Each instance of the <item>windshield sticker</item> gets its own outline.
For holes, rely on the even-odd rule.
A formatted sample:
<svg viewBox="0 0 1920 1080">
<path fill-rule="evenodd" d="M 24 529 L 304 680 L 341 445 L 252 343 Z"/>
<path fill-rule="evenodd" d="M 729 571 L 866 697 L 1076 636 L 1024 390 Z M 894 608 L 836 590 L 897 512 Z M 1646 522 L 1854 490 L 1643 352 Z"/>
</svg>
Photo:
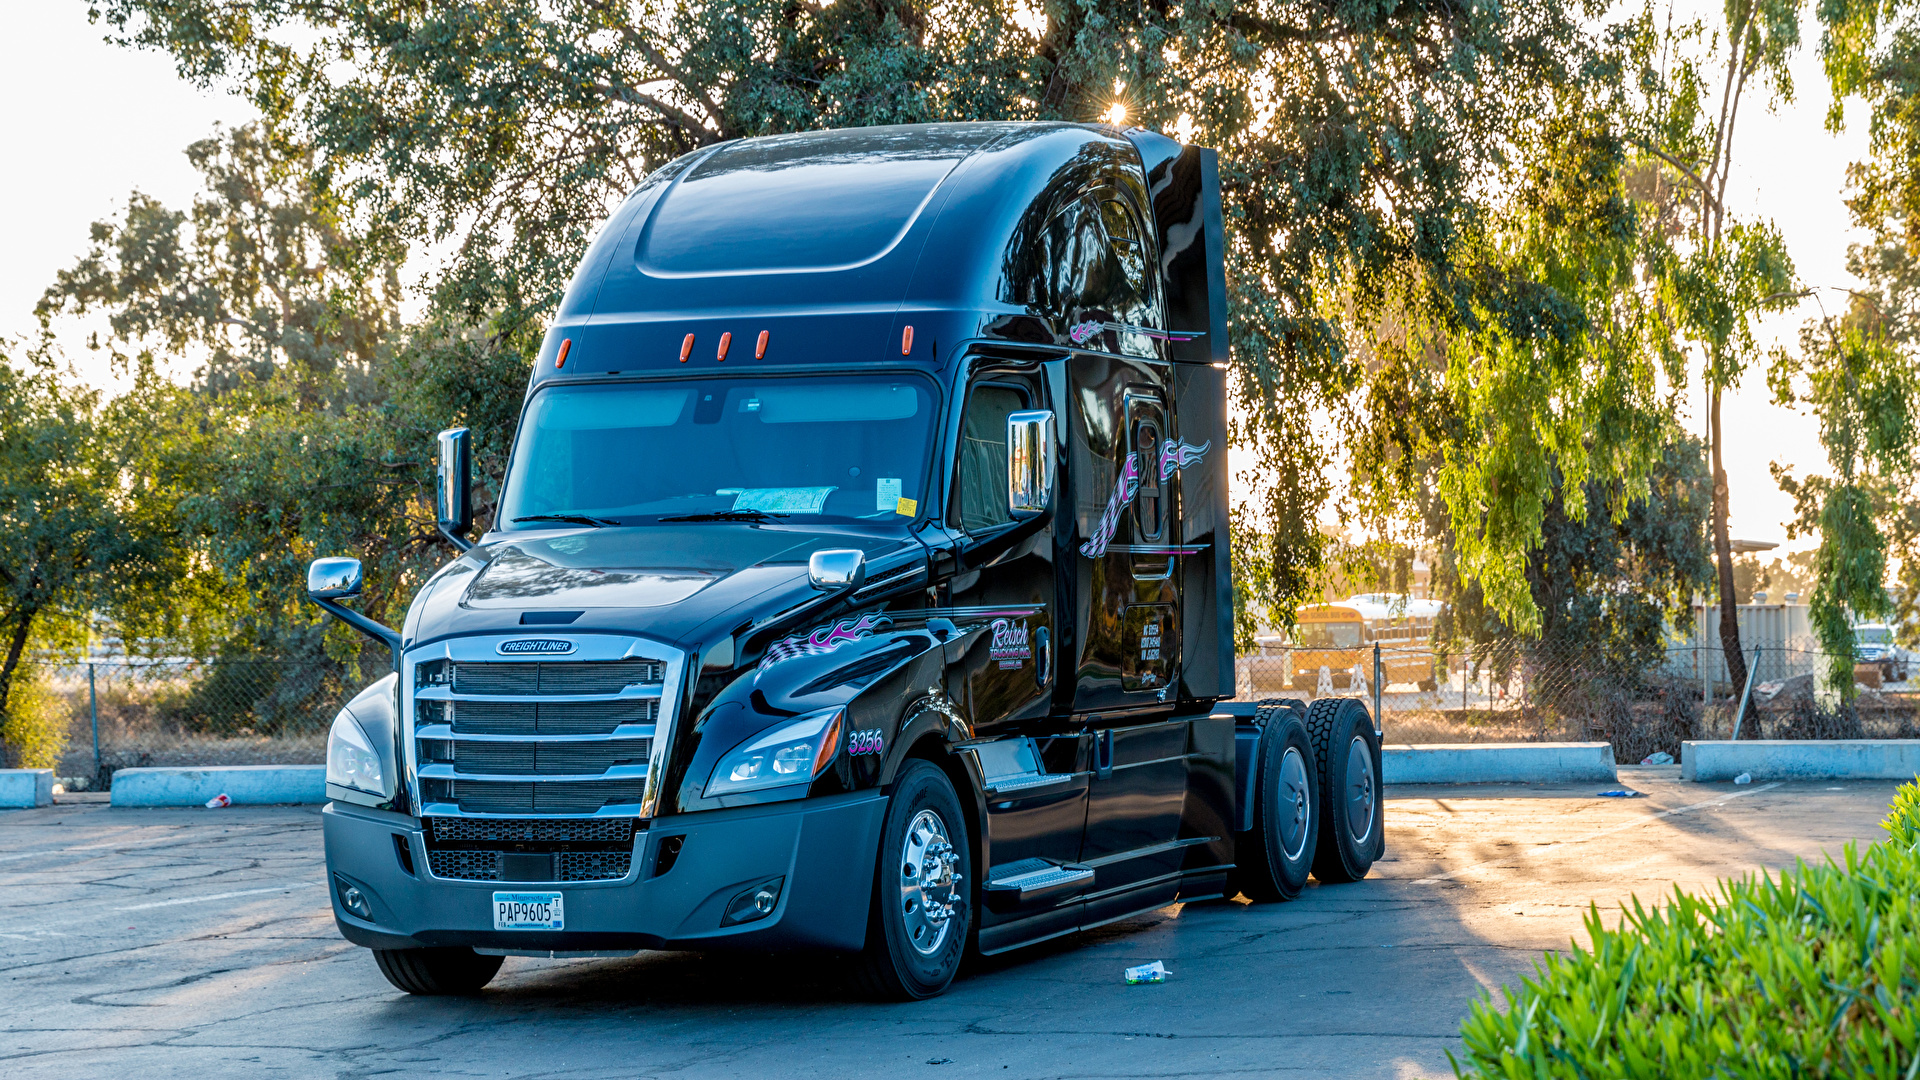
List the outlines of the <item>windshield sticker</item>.
<svg viewBox="0 0 1920 1080">
<path fill-rule="evenodd" d="M 876 510 L 881 512 L 894 511 L 902 495 L 902 480 L 898 478 L 877 478 L 876 483 Z"/>
<path fill-rule="evenodd" d="M 792 635 L 770 644 L 758 666 L 756 675 L 774 665 L 796 657 L 822 655 L 831 652 L 849 643 L 871 636 L 875 630 L 893 622 L 889 617 L 874 612 L 829 623 L 807 632 Z"/>
<path fill-rule="evenodd" d="M 744 489 L 737 494 L 731 509 L 735 511 L 757 511 L 767 513 L 805 514 L 820 514 L 828 496 L 838 488 L 833 486 L 815 487 Z"/>
<path fill-rule="evenodd" d="M 1093 533 L 1080 549 L 1081 553 L 1090 558 L 1099 558 L 1108 553 L 1123 510 L 1132 502 L 1140 486 L 1140 461 L 1138 453 L 1128 453 L 1114 489 Z M 1201 463 L 1210 447 L 1210 441 L 1197 447 L 1171 439 L 1164 442 L 1160 455 L 1160 477 L 1163 481 L 1176 472 Z M 1187 554 L 1193 552 L 1180 549 L 1165 552 L 1171 554 Z M 1124 550 L 1141 550 L 1127 545 Z"/>
<path fill-rule="evenodd" d="M 1201 463 L 1210 447 L 1210 441 L 1197 447 L 1181 442 L 1169 439 L 1164 444 L 1160 457 L 1160 476 L 1162 480 L 1169 478 L 1175 470 L 1183 470 L 1193 465 Z"/>
<path fill-rule="evenodd" d="M 990 625 L 991 630 L 990 657 L 1002 669 L 1016 669 L 1022 667 L 1031 657 L 1030 637 L 1027 622 L 1023 619 L 1017 623 L 1005 618 L 996 618 Z"/>
<path fill-rule="evenodd" d="M 917 500 L 905 498 L 901 498 L 896 501 L 895 508 L 895 514 L 911 517 L 917 515 Z"/>
</svg>

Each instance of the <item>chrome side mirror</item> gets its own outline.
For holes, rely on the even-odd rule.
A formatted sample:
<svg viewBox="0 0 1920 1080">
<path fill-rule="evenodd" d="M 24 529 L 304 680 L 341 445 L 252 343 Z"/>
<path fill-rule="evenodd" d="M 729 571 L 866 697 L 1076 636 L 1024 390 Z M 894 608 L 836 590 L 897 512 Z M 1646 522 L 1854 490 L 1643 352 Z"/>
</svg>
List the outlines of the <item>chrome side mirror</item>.
<svg viewBox="0 0 1920 1080">
<path fill-rule="evenodd" d="M 1009 510 L 1017 517 L 1032 517 L 1049 510 L 1054 481 L 1055 443 L 1055 417 L 1050 410 L 1012 412 L 1007 418 L 1008 476 Z"/>
<path fill-rule="evenodd" d="M 314 560 L 310 565 L 307 582 L 307 590 L 310 598 L 317 600 L 349 599 L 358 596 L 362 588 L 362 566 L 359 559 L 348 557 L 328 557 Z"/>
<path fill-rule="evenodd" d="M 438 529 L 463 551 L 473 546 L 464 536 L 472 527 L 472 512 L 470 498 L 470 454 L 469 429 L 463 427 L 441 431 L 437 436 L 439 459 L 436 474 L 436 508 Z"/>
<path fill-rule="evenodd" d="M 813 552 L 809 561 L 809 581 L 815 589 L 834 590 L 856 588 L 865 581 L 864 552 L 856 549 L 830 549 Z"/>
</svg>

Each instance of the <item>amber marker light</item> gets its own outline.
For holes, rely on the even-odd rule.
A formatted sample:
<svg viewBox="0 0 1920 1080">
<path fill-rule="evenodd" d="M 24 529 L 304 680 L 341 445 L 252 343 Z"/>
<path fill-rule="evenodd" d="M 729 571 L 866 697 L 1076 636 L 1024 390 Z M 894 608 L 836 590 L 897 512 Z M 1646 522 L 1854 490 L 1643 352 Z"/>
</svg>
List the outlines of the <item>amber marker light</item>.
<svg viewBox="0 0 1920 1080">
<path fill-rule="evenodd" d="M 695 340 L 695 336 L 692 332 L 685 335 L 680 352 L 680 362 L 685 363 L 689 359 Z"/>
<path fill-rule="evenodd" d="M 758 360 L 764 359 L 768 344 L 769 338 L 769 332 L 764 330 L 759 333 L 755 349 L 755 359 Z"/>
<path fill-rule="evenodd" d="M 817 777 L 831 761 L 838 750 L 841 734 L 844 710 L 836 714 L 821 738 L 813 764 L 813 773 Z"/>
<path fill-rule="evenodd" d="M 730 346 L 731 336 L 731 332 L 723 332 L 720 338 L 718 346 L 716 359 L 723 362 L 726 358 Z"/>
<path fill-rule="evenodd" d="M 570 351 L 571 339 L 564 339 L 556 354 L 555 366 L 556 370 L 562 368 Z"/>
<path fill-rule="evenodd" d="M 914 332 L 912 325 L 907 325 L 904 329 L 902 339 L 902 355 L 911 355 Z"/>
</svg>

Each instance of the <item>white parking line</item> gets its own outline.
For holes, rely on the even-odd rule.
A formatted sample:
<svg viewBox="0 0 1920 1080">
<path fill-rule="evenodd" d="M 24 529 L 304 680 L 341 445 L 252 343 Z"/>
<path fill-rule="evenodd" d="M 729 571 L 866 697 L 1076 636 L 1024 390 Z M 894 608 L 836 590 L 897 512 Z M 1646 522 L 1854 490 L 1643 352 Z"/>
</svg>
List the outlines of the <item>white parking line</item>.
<svg viewBox="0 0 1920 1080">
<path fill-rule="evenodd" d="M 98 844 L 0 855 L 0 862 L 4 862 L 73 852 L 132 846 L 135 841 L 126 841 L 118 843 Z"/>
<path fill-rule="evenodd" d="M 1431 885 L 1485 867 L 1509 862 L 1513 860 L 1553 852 L 1572 845 L 1582 843 L 1671 816 L 1695 810 L 1721 805 L 1735 798 L 1780 787 L 1784 782 L 1773 782 L 1746 790 L 1733 792 L 1713 799 L 1628 820 L 1571 840 L 1557 841 L 1496 859 L 1471 864 L 1413 881 L 1414 885 Z"/>
<path fill-rule="evenodd" d="M 265 888 L 236 891 L 158 901 L 112 909 L 121 912 L 145 910 L 155 908 L 213 901 L 236 897 L 284 892 L 311 887 L 319 887 L 323 882 L 307 882 Z"/>
</svg>

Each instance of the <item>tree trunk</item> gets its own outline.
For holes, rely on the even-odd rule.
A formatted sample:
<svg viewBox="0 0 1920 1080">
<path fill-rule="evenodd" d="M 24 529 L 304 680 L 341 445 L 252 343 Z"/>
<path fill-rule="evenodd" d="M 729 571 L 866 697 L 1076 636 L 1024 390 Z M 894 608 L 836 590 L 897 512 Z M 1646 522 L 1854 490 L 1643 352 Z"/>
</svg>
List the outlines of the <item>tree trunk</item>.
<svg viewBox="0 0 1920 1080">
<path fill-rule="evenodd" d="M 1742 699 L 1741 691 L 1747 679 L 1747 664 L 1740 641 L 1730 536 L 1728 528 L 1729 493 L 1722 455 L 1721 396 L 1719 388 L 1709 387 L 1709 402 L 1713 489 L 1711 525 L 1716 558 L 1720 609 L 1720 634 L 1732 691 L 1737 702 Z M 1757 708 L 1752 702 L 1747 702 L 1745 717 L 1735 717 L 1735 728 L 1748 738 L 1759 738 Z"/>
<path fill-rule="evenodd" d="M 16 621 L 9 639 L 4 663 L 0 665 L 0 723 L 6 718 L 13 679 L 30 632 L 32 622 L 37 613 L 37 607 L 26 606 L 16 611 Z"/>
</svg>

